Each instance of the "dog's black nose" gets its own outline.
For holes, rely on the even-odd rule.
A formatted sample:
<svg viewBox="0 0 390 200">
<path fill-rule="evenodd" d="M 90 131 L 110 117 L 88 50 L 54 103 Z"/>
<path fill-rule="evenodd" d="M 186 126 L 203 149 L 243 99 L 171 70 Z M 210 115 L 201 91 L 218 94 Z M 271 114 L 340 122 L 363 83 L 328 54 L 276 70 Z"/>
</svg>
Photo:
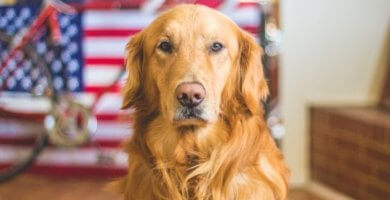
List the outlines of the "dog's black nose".
<svg viewBox="0 0 390 200">
<path fill-rule="evenodd" d="M 203 86 L 199 83 L 191 82 L 193 83 L 183 83 L 178 86 L 176 90 L 176 95 L 177 99 L 180 103 L 182 105 L 190 108 L 198 106 L 203 100 L 205 96 L 205 90 Z"/>
</svg>

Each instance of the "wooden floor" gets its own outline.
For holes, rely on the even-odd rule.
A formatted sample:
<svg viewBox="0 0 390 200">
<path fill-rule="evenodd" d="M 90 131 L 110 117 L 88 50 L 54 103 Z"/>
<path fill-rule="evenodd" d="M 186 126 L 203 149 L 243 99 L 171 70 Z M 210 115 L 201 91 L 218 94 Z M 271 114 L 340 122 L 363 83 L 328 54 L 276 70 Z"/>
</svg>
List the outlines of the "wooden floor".
<svg viewBox="0 0 390 200">
<path fill-rule="evenodd" d="M 324 199 L 320 198 L 312 193 L 303 189 L 291 189 L 293 190 L 289 191 L 289 200 L 327 200 L 329 199 Z"/>
<path fill-rule="evenodd" d="M 106 183 L 110 181 L 110 179 L 86 178 L 51 177 L 38 175 L 22 175 L 7 183 L 0 185 L 0 200 L 44 200 L 48 199 L 63 200 L 119 200 L 120 198 L 114 194 L 108 192 L 103 189 Z M 298 189 L 290 191 L 289 200 L 323 200 L 304 190 Z"/>
</svg>

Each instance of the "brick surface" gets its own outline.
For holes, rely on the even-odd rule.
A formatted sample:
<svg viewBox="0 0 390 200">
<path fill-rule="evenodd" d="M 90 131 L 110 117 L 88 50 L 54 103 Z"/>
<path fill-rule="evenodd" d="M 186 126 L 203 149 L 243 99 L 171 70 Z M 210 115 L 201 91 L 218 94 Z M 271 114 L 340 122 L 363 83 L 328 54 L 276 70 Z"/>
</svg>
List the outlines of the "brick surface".
<svg viewBox="0 0 390 200">
<path fill-rule="evenodd" d="M 376 199 L 380 200 L 390 199 L 390 113 L 379 110 L 376 108 L 348 108 L 326 107 L 314 107 L 310 109 L 311 118 L 310 127 L 310 142 L 311 158 L 310 162 L 312 179 L 324 183 L 333 188 L 341 192 L 349 195 L 357 199 Z"/>
</svg>

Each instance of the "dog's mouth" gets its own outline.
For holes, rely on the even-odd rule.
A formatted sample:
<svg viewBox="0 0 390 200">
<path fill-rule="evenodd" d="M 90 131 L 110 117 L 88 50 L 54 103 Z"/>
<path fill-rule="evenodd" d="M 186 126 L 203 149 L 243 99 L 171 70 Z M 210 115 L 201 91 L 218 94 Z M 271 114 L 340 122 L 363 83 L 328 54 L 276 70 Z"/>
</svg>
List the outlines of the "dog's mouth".
<svg viewBox="0 0 390 200">
<path fill-rule="evenodd" d="M 201 125 L 207 122 L 207 120 L 203 115 L 203 111 L 201 108 L 195 107 L 190 108 L 186 107 L 180 107 L 176 113 L 176 115 L 174 119 L 174 123 L 179 126 L 188 126 Z"/>
</svg>

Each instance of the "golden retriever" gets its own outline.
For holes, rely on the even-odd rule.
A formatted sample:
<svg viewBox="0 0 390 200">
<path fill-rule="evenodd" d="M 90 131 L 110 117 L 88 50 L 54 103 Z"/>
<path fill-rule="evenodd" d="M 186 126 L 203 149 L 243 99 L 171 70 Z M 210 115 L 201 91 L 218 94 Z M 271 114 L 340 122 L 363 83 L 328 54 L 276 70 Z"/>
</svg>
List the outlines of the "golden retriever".
<svg viewBox="0 0 390 200">
<path fill-rule="evenodd" d="M 157 199 L 176 200 L 194 199 L 203 200 L 286 200 L 288 171 L 284 164 L 282 156 L 271 138 L 263 118 L 263 110 L 261 102 L 268 95 L 268 87 L 262 71 L 261 56 L 262 51 L 253 38 L 221 13 L 207 7 L 196 5 L 180 5 L 162 14 L 141 32 L 134 36 L 127 46 L 127 65 L 129 77 L 123 91 L 123 108 L 135 107 L 133 135 L 125 145 L 125 150 L 129 154 L 128 175 L 114 184 L 126 200 L 153 200 Z"/>
</svg>

